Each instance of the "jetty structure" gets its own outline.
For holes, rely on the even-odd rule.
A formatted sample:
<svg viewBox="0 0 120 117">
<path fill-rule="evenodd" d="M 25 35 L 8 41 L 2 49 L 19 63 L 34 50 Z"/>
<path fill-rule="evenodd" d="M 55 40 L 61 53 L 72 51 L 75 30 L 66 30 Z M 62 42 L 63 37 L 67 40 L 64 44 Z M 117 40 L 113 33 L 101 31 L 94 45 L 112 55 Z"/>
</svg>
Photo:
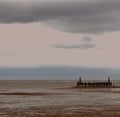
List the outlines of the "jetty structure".
<svg viewBox="0 0 120 117">
<path fill-rule="evenodd" d="M 82 79 L 83 78 L 79 77 L 79 81 L 77 81 L 77 87 L 91 88 L 94 88 L 92 87 L 96 88 L 100 88 L 104 87 L 102 88 L 112 87 L 113 85 L 111 81 L 109 76 L 108 75 L 108 80 L 104 81 L 82 81 Z"/>
</svg>

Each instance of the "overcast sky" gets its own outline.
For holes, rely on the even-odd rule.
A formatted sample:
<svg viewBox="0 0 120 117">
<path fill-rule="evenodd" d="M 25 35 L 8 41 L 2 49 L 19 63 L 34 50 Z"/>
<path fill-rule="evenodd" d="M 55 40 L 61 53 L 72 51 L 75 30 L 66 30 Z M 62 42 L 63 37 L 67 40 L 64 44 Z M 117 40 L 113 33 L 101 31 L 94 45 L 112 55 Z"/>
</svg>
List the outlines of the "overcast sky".
<svg viewBox="0 0 120 117">
<path fill-rule="evenodd" d="M 67 65 L 71 66 L 92 67 L 99 67 L 120 68 L 120 53 L 119 55 L 120 47 L 120 0 L 66 0 L 64 3 L 64 0 L 0 0 L 0 66 L 19 67 L 29 66 L 30 67 L 44 65 Z"/>
</svg>

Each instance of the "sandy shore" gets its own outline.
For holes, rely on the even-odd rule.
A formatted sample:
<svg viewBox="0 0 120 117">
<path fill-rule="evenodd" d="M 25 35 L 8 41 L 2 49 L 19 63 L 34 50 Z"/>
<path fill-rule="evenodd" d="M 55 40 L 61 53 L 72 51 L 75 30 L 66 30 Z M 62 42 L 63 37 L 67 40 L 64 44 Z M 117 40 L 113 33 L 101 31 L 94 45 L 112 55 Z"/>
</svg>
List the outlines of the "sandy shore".
<svg viewBox="0 0 120 117">
<path fill-rule="evenodd" d="M 8 108 L 3 108 L 5 109 L 0 110 L 1 114 L 0 117 L 29 117 L 120 117 L 120 106 L 85 106 L 83 105 L 82 109 L 81 106 L 68 106 L 62 105 L 64 106 L 48 106 L 40 108 L 41 107 L 32 107 L 28 109 L 20 110 L 22 109 L 12 109 L 12 110 Z"/>
</svg>

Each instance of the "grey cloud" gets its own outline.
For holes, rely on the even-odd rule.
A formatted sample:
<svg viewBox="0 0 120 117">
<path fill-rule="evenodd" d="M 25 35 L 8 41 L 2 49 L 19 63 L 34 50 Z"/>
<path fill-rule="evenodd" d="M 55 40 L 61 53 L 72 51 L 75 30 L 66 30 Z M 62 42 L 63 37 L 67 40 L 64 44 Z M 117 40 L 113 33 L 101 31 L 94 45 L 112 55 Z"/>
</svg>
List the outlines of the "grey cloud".
<svg viewBox="0 0 120 117">
<path fill-rule="evenodd" d="M 84 43 L 86 44 L 74 45 L 55 45 L 52 47 L 56 48 L 69 49 L 89 49 L 97 47 L 96 46 L 96 45 L 88 43 Z"/>
<path fill-rule="evenodd" d="M 85 42 L 91 42 L 92 40 L 92 38 L 88 37 L 84 37 L 82 40 Z"/>
<path fill-rule="evenodd" d="M 86 2 L 85 1 L 61 2 L 46 2 L 40 3 L 42 2 L 25 3 L 25 4 L 21 2 L 0 2 L 0 23 L 25 23 L 40 22 L 44 22 L 44 23 L 49 25 L 52 27 L 62 31 L 74 33 L 101 33 L 113 31 L 119 31 L 120 29 L 120 22 L 119 24 L 120 18 L 120 14 L 119 16 L 120 10 L 120 0 L 90 0 Z"/>
</svg>

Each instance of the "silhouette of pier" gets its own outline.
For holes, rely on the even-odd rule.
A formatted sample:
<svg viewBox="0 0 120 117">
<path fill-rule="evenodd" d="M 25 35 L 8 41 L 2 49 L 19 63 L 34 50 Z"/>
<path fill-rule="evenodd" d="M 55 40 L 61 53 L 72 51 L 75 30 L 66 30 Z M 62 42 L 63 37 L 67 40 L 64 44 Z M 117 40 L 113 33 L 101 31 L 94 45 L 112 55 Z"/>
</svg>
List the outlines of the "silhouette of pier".
<svg viewBox="0 0 120 117">
<path fill-rule="evenodd" d="M 109 76 L 108 75 L 108 80 L 104 81 L 82 81 L 81 77 L 80 77 L 78 82 L 77 80 L 77 87 L 86 87 L 84 88 L 97 87 L 95 88 L 99 87 L 97 88 L 102 87 L 112 87 L 113 86 Z"/>
</svg>

